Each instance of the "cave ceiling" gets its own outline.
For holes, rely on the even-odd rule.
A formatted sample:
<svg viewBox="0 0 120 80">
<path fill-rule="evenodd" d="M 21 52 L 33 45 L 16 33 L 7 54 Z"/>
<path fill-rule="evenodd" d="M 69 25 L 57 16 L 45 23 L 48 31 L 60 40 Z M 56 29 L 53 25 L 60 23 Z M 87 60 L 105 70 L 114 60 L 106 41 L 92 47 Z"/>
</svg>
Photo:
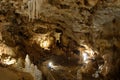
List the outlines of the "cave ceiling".
<svg viewBox="0 0 120 80">
<path fill-rule="evenodd" d="M 98 55 L 102 57 L 105 62 L 104 63 L 105 66 L 114 65 L 109 67 L 108 71 L 104 69 L 102 75 L 105 76 L 112 71 L 117 73 L 119 69 L 120 63 L 119 52 L 120 54 L 120 0 L 41 0 L 39 6 L 35 7 L 35 10 L 34 8 L 35 4 L 31 4 L 33 9 L 30 8 L 31 2 L 29 1 L 35 1 L 33 0 L 0 0 L 0 53 L 1 51 L 0 56 L 2 52 L 15 58 L 19 58 L 20 57 L 25 58 L 26 54 L 30 55 L 31 62 L 32 60 L 34 64 L 40 63 L 41 64 L 48 59 L 52 58 L 56 55 L 59 56 L 63 55 L 66 56 L 67 54 L 67 58 L 71 57 L 71 56 L 76 58 L 77 59 L 78 59 L 78 55 L 77 57 L 79 51 L 81 52 L 85 49 L 95 52 Z M 79 62 L 74 64 L 78 65 L 80 61 Z M 7 54 L 7 51 L 11 53 Z M 83 73 L 87 68 L 83 70 Z M 5 50 L 2 48 L 6 48 Z M 116 60 L 116 62 L 113 61 Z"/>
</svg>

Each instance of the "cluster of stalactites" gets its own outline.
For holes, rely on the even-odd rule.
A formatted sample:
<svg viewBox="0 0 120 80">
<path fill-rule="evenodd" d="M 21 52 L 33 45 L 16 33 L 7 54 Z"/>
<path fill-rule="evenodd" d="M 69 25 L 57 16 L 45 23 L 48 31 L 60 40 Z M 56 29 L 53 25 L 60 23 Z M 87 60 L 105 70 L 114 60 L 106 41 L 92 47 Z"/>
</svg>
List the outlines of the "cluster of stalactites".
<svg viewBox="0 0 120 80">
<path fill-rule="evenodd" d="M 42 4 L 44 3 L 44 0 L 29 0 L 27 1 L 28 9 L 29 21 L 31 21 L 35 19 L 38 19 L 40 14 Z"/>
</svg>

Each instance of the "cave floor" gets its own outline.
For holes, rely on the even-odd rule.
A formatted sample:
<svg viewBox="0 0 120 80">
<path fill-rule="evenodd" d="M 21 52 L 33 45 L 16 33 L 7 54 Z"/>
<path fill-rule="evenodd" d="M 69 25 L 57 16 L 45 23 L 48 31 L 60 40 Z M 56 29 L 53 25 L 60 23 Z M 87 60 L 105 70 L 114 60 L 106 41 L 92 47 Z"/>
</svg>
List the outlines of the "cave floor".
<svg viewBox="0 0 120 80">
<path fill-rule="evenodd" d="M 6 67 L 0 67 L 0 80 L 33 80 L 33 78 L 29 73 L 18 71 L 13 68 L 9 67 L 10 68 Z"/>
<path fill-rule="evenodd" d="M 50 59 L 45 61 L 42 65 L 42 67 L 40 63 L 39 68 L 41 68 L 42 73 L 43 71 L 43 77 L 44 75 L 43 79 L 46 80 L 79 80 L 77 77 L 77 73 L 78 69 L 80 69 L 82 65 L 83 64 L 78 64 L 78 59 L 75 58 L 77 57 L 74 57 L 70 58 L 72 57 L 58 56 L 52 56 Z M 100 80 L 98 79 L 97 79 L 91 76 L 91 74 L 84 74 L 86 75 L 83 74 L 82 80 Z M 52 63 L 51 67 L 50 65 L 49 67 L 49 63 Z"/>
</svg>

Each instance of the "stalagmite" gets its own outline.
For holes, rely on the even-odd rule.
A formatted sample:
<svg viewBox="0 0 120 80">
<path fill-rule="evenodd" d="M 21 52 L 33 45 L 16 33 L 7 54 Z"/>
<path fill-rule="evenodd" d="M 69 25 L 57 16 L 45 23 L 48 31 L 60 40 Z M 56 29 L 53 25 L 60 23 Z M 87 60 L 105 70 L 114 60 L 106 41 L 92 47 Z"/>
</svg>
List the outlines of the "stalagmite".
<svg viewBox="0 0 120 80">
<path fill-rule="evenodd" d="M 30 67 L 31 63 L 28 55 L 26 55 L 25 62 L 25 70 L 27 73 L 30 69 Z"/>
<path fill-rule="evenodd" d="M 36 65 L 32 64 L 30 60 L 28 55 L 26 55 L 25 62 L 25 68 L 23 69 L 24 71 L 29 73 L 33 76 L 34 80 L 42 80 L 42 74 L 40 70 L 38 69 Z"/>
</svg>

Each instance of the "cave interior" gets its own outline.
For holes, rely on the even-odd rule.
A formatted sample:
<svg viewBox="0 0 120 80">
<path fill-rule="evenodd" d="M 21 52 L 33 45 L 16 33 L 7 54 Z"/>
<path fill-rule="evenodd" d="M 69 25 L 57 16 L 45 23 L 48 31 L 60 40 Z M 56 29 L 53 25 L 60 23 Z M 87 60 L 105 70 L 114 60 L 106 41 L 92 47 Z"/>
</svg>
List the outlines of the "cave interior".
<svg viewBox="0 0 120 80">
<path fill-rule="evenodd" d="M 120 80 L 120 0 L 0 0 L 0 80 Z"/>
</svg>

